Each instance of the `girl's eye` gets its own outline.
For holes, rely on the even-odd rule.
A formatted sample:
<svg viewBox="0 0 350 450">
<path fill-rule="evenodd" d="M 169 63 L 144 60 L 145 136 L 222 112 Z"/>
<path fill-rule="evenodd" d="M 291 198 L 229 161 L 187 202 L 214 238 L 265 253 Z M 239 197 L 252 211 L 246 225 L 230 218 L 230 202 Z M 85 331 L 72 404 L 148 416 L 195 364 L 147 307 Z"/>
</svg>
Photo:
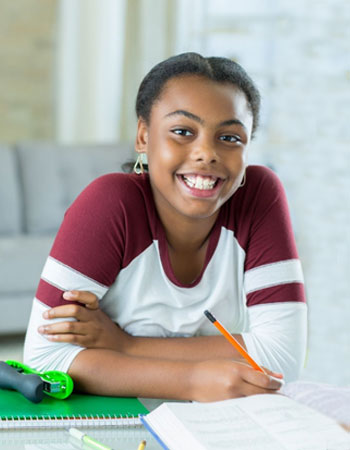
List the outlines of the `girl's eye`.
<svg viewBox="0 0 350 450">
<path fill-rule="evenodd" d="M 189 130 L 185 129 L 176 129 L 172 130 L 173 133 L 180 136 L 192 136 L 192 134 Z"/>
<path fill-rule="evenodd" d="M 241 142 L 241 140 L 238 136 L 234 135 L 224 135 L 219 137 L 219 138 L 221 141 L 225 141 L 231 143 Z"/>
</svg>

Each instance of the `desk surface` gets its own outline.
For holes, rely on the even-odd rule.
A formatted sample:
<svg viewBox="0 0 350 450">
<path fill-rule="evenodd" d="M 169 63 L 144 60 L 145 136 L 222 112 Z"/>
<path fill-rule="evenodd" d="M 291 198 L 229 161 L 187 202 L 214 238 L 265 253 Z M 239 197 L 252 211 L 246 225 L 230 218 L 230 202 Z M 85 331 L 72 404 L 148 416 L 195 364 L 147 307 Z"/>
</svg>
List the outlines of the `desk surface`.
<svg viewBox="0 0 350 450">
<path fill-rule="evenodd" d="M 75 450 L 79 449 L 90 450 L 92 449 L 81 443 L 69 435 L 68 431 L 61 429 L 45 429 L 41 430 L 35 429 L 30 430 L 0 430 L 0 450 Z M 138 446 L 143 439 L 147 441 L 146 450 L 159 450 L 161 447 L 149 432 L 142 426 L 119 429 L 115 428 L 98 428 L 80 429 L 100 442 L 113 448 L 113 450 L 137 450 Z M 151 411 L 162 402 L 161 400 L 145 399 L 141 399 L 142 403 Z"/>
<path fill-rule="evenodd" d="M 67 431 L 63 430 L 50 430 L 26 430 L 10 431 L 0 430 L 0 450 L 76 450 L 78 449 L 91 450 L 91 448 L 81 443 L 69 435 Z M 137 450 L 138 446 L 143 439 L 147 441 L 146 450 L 160 450 L 161 447 L 144 427 L 123 429 L 92 428 L 84 430 L 88 435 L 113 448 L 113 450 Z"/>
</svg>

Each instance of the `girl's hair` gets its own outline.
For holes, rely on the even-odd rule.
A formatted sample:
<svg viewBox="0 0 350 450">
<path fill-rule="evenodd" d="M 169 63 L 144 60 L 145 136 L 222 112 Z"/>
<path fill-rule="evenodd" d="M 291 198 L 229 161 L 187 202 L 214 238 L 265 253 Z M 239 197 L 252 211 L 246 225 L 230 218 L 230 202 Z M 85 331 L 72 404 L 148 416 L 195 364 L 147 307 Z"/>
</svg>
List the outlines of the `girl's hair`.
<svg viewBox="0 0 350 450">
<path fill-rule="evenodd" d="M 136 113 L 138 118 L 142 118 L 149 125 L 151 110 L 154 104 L 160 97 L 166 82 L 173 78 L 184 75 L 197 75 L 221 83 L 230 83 L 239 88 L 246 96 L 253 116 L 252 135 L 253 136 L 257 128 L 259 120 L 260 102 L 260 95 L 258 90 L 253 81 L 239 64 L 227 58 L 221 57 L 204 57 L 197 53 L 190 52 L 177 55 L 169 58 L 161 62 L 152 68 L 142 81 L 137 95 L 136 104 Z"/>
</svg>

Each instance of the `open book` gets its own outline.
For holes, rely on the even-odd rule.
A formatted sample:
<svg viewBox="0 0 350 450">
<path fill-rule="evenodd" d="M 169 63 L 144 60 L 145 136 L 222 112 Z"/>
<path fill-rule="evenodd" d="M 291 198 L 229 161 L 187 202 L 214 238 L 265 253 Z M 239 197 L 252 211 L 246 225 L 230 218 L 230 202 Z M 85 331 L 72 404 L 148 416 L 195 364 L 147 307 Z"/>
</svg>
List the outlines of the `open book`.
<svg viewBox="0 0 350 450">
<path fill-rule="evenodd" d="M 152 412 L 141 419 L 145 425 L 158 440 L 165 449 L 176 450 L 202 450 L 206 449 L 221 450 L 230 450 L 234 449 L 245 450 L 336 450 L 350 450 L 350 435 L 332 419 L 294 400 L 283 395 L 266 394 L 209 403 L 164 403 Z"/>
<path fill-rule="evenodd" d="M 298 381 L 289 383 L 282 387 L 281 392 L 287 396 L 316 410 L 334 419 L 350 431 L 350 387 L 340 387 L 328 384 L 311 382 L 309 381 Z"/>
</svg>

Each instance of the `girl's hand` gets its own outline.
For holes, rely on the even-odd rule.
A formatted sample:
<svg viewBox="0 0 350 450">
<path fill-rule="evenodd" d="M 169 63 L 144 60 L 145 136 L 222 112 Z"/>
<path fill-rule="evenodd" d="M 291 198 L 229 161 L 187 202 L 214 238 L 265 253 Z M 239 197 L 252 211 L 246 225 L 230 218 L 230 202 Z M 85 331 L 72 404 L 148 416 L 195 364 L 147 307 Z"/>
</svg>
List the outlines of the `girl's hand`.
<svg viewBox="0 0 350 450">
<path fill-rule="evenodd" d="M 282 386 L 282 381 L 281 383 L 276 379 L 283 379 L 283 375 L 264 368 L 266 374 L 257 371 L 247 364 L 225 359 L 226 360 L 209 360 L 196 363 L 194 370 L 192 373 L 190 383 L 192 387 L 192 399 L 196 401 L 206 402 L 266 393 L 276 393 Z"/>
<path fill-rule="evenodd" d="M 70 343 L 87 348 L 103 348 L 122 351 L 124 347 L 132 337 L 126 333 L 105 314 L 99 307 L 98 299 L 93 293 L 82 291 L 68 291 L 63 294 L 64 299 L 71 301 L 76 301 L 85 305 L 85 307 L 78 304 L 69 304 L 56 307 L 44 312 L 43 316 L 45 319 L 72 318 L 77 319 L 74 321 L 69 321 L 57 322 L 40 326 L 38 331 L 46 337 L 49 341 Z"/>
</svg>

